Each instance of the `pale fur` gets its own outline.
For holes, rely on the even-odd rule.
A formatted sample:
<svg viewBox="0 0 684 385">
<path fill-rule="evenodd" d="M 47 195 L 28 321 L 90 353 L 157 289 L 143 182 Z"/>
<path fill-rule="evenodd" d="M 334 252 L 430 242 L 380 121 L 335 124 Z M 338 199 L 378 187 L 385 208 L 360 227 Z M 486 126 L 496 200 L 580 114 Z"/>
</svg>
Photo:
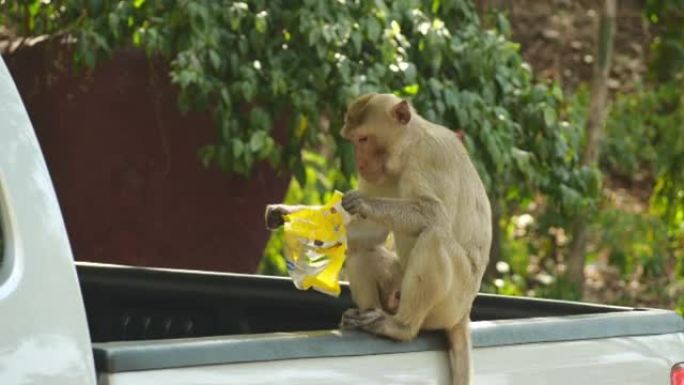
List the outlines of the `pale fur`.
<svg viewBox="0 0 684 385">
<path fill-rule="evenodd" d="M 470 385 L 472 371 L 469 314 L 488 262 L 492 233 L 490 205 L 483 185 L 464 147 L 455 133 L 446 128 L 423 119 L 411 108 L 411 120 L 404 126 L 391 119 L 391 108 L 402 100 L 389 94 L 374 94 L 364 98 L 364 107 L 376 111 L 374 117 L 353 127 L 345 127 L 342 135 L 353 140 L 355 134 L 378 136 L 386 151 L 384 168 L 386 175 L 380 182 L 370 183 L 361 178 L 357 192 L 347 193 L 342 204 L 351 212 L 377 224 L 378 228 L 392 231 L 402 272 L 401 295 L 397 313 L 392 316 L 378 306 L 375 310 L 346 312 L 341 323 L 346 327 L 359 328 L 377 334 L 403 341 L 413 339 L 421 329 L 446 329 L 451 348 L 453 380 L 454 385 Z M 362 288 L 368 284 L 356 282 L 368 279 L 364 274 L 349 272 L 350 285 Z M 365 245 L 383 241 L 381 236 L 368 236 L 373 240 Z M 377 111 L 385 111 L 386 120 L 378 119 Z M 356 297 L 365 295 L 356 293 Z"/>
</svg>

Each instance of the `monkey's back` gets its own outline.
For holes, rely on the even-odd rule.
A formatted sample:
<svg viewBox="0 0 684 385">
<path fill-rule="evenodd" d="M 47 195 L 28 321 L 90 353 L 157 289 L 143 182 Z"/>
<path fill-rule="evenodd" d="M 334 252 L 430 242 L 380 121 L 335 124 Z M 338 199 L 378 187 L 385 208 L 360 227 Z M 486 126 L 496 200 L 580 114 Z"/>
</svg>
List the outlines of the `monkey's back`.
<svg viewBox="0 0 684 385">
<path fill-rule="evenodd" d="M 464 247 L 469 256 L 478 260 L 477 266 L 486 266 L 491 245 L 492 233 L 490 203 L 480 177 L 465 147 L 454 132 L 443 126 L 427 122 L 425 134 L 417 145 L 416 153 L 422 155 L 415 160 L 423 164 L 420 168 L 429 175 L 424 182 L 430 183 L 435 197 L 441 202 L 441 206 L 451 225 L 449 235 Z"/>
</svg>

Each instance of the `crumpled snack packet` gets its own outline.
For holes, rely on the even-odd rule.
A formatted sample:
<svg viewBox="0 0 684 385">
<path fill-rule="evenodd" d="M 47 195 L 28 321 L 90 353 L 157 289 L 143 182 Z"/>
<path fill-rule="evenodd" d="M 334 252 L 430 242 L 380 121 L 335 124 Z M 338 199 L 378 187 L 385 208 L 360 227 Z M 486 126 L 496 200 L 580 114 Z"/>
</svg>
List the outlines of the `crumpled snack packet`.
<svg viewBox="0 0 684 385">
<path fill-rule="evenodd" d="M 331 199 L 325 206 L 312 206 L 284 216 L 284 238 L 288 272 L 296 287 L 301 290 L 312 288 L 320 292 L 337 297 L 341 291 L 339 283 L 339 274 L 345 258 L 347 248 L 346 225 L 350 219 L 350 215 L 340 206 L 343 195 L 340 191 L 335 191 Z"/>
</svg>

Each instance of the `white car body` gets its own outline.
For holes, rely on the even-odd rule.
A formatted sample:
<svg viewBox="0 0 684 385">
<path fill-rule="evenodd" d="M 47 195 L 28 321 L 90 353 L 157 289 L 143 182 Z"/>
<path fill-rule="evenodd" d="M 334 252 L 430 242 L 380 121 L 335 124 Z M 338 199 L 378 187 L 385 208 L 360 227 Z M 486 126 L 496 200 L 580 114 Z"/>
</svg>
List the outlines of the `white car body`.
<svg viewBox="0 0 684 385">
<path fill-rule="evenodd" d="M 682 349 L 674 344 L 684 344 L 684 334 L 673 338 L 669 335 L 665 336 L 619 338 L 557 343 L 546 343 L 476 349 L 474 354 L 475 366 L 474 385 L 521 385 L 525 384 L 542 385 L 551 384 L 564 385 L 597 384 L 633 385 L 642 384 L 668 384 L 672 362 L 663 356 L 681 357 Z M 371 385 L 401 384 L 442 385 L 451 384 L 448 357 L 444 350 L 413 353 L 271 361 L 239 364 L 198 366 L 183 368 L 125 372 L 101 377 L 101 385 L 129 385 L 152 384 L 181 385 L 195 384 L 210 385 L 239 384 L 262 385 L 277 383 L 307 385 L 317 385 L 324 383 L 346 385 L 366 384 Z"/>
<path fill-rule="evenodd" d="M 0 385 L 17 384 L 90 385 L 95 383 L 92 349 L 88 335 L 86 318 L 77 280 L 72 254 L 53 186 L 30 121 L 14 84 L 4 63 L 0 59 L 0 211 L 5 242 L 4 259 L 0 272 Z"/>
<path fill-rule="evenodd" d="M 0 268 L 0 385 L 126 385 L 321 384 L 450 384 L 450 372 L 447 354 L 438 335 L 422 337 L 411 343 L 403 344 L 355 333 L 325 332 L 301 332 L 214 336 L 200 338 L 92 343 L 74 261 L 51 180 L 28 116 L 7 68 L 0 59 L 0 216 L 5 241 L 4 260 Z M 473 322 L 475 375 L 474 384 L 489 385 L 668 384 L 671 366 L 684 360 L 684 321 L 671 311 L 649 310 L 595 315 Z M 94 362 L 99 362 L 99 373 L 95 368 Z"/>
</svg>

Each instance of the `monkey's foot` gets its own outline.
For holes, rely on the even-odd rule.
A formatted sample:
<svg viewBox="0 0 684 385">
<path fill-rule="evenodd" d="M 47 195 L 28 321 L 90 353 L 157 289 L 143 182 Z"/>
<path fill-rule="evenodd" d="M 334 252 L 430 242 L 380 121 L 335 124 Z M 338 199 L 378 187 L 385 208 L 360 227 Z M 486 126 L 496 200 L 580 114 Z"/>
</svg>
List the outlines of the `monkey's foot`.
<svg viewBox="0 0 684 385">
<path fill-rule="evenodd" d="M 363 310 L 355 309 L 349 309 L 343 313 L 341 324 L 341 328 L 346 329 L 356 329 L 360 328 L 365 330 L 368 327 L 383 320 L 386 315 L 382 310 L 378 309 Z"/>
<path fill-rule="evenodd" d="M 358 315 L 360 311 L 358 308 L 348 308 L 342 315 L 340 323 L 340 329 L 353 329 L 358 328 L 351 321 L 351 320 L 356 318 Z"/>
</svg>

